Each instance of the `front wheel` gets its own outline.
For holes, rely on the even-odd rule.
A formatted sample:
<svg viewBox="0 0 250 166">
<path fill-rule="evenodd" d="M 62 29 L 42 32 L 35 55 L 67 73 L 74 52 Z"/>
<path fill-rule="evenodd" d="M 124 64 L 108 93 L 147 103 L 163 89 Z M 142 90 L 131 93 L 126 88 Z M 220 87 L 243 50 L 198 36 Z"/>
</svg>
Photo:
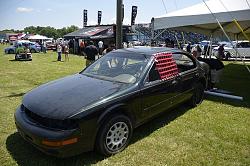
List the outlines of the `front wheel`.
<svg viewBox="0 0 250 166">
<path fill-rule="evenodd" d="M 202 103 L 204 96 L 204 90 L 205 88 L 203 84 L 202 83 L 198 83 L 194 85 L 194 90 L 193 95 L 190 101 L 190 105 L 193 107 L 195 107 L 200 104 Z"/>
<path fill-rule="evenodd" d="M 123 115 L 113 115 L 113 116 L 106 120 L 103 125 L 100 129 L 97 136 L 96 145 L 96 149 L 102 154 L 106 156 L 109 156 L 120 152 L 125 149 L 129 142 L 132 135 L 133 130 L 131 121 L 130 120 L 127 116 Z"/>
</svg>

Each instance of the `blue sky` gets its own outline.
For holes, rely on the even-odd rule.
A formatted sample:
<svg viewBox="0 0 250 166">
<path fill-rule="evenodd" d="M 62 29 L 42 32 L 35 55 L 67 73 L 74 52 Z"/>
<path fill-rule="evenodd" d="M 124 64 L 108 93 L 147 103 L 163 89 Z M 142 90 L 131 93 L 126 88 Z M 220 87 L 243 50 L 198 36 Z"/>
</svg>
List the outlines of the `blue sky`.
<svg viewBox="0 0 250 166">
<path fill-rule="evenodd" d="M 88 25 L 93 25 L 97 23 L 97 11 L 100 10 L 103 12 L 102 17 L 102 24 L 111 24 L 116 22 L 116 0 L 0 0 L 0 30 L 7 29 L 22 29 L 28 26 L 51 26 L 57 28 L 68 27 L 66 26 L 75 25 L 82 28 L 82 17 L 83 9 L 88 9 Z M 125 8 L 124 24 L 130 24 L 131 15 L 131 11 L 132 5 L 138 6 L 138 12 L 136 20 L 136 23 L 146 23 L 150 22 L 151 18 L 155 16 L 159 16 L 166 13 L 163 3 L 164 2 L 166 6 L 167 12 L 169 12 L 189 6 L 198 3 L 202 2 L 202 0 L 123 0 Z"/>
</svg>

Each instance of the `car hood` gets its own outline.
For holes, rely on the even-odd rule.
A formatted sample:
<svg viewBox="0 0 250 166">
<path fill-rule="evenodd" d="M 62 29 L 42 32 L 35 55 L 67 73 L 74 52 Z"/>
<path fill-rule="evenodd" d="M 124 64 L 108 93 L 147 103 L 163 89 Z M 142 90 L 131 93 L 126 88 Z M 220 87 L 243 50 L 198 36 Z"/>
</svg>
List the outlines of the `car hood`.
<svg viewBox="0 0 250 166">
<path fill-rule="evenodd" d="M 65 119 L 79 112 L 81 108 L 86 107 L 99 101 L 113 94 L 128 88 L 132 84 L 127 84 L 102 80 L 95 78 L 90 77 L 80 74 L 77 74 L 70 76 L 57 80 L 48 83 L 40 86 L 27 93 L 23 98 L 23 104 L 26 108 L 40 116 L 55 119 Z"/>
</svg>

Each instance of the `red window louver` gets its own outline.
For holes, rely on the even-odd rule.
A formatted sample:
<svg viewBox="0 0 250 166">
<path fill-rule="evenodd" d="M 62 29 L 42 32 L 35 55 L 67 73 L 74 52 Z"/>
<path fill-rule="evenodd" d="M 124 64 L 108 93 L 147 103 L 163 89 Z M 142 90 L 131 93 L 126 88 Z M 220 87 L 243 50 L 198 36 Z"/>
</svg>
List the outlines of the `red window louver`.
<svg viewBox="0 0 250 166">
<path fill-rule="evenodd" d="M 166 53 L 162 52 L 164 53 L 158 53 L 154 55 L 156 63 L 156 68 L 158 71 L 160 75 L 160 78 L 163 80 L 169 79 L 174 77 L 178 75 L 178 69 L 175 60 L 173 58 L 172 53 Z"/>
</svg>

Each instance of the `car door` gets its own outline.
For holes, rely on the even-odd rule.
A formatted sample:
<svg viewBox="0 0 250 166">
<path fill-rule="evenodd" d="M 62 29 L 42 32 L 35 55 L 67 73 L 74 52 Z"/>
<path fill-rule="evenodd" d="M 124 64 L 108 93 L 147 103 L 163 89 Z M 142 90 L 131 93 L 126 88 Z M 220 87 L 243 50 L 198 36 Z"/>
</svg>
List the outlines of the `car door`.
<svg viewBox="0 0 250 166">
<path fill-rule="evenodd" d="M 158 70 L 157 71 L 156 66 L 155 62 L 154 62 L 151 68 L 146 77 L 146 79 L 143 86 L 141 90 L 142 98 L 142 105 L 143 115 L 144 119 L 147 119 L 173 106 L 173 101 L 175 100 L 175 96 L 177 96 L 180 90 L 179 81 L 179 76 L 176 76 L 169 79 L 163 80 L 160 77 Z"/>
<path fill-rule="evenodd" d="M 249 58 L 250 56 L 250 42 L 244 42 L 246 41 L 239 43 L 238 51 L 242 57 L 243 58 Z"/>
<path fill-rule="evenodd" d="M 177 98 L 176 102 L 179 102 L 177 103 L 184 101 L 188 99 L 192 96 L 193 92 L 193 88 L 195 83 L 197 82 L 199 77 L 199 73 L 197 67 L 196 60 L 193 58 L 188 54 L 180 52 L 181 53 L 174 53 L 173 56 L 177 65 L 179 72 L 180 86 L 180 92 Z"/>
</svg>

